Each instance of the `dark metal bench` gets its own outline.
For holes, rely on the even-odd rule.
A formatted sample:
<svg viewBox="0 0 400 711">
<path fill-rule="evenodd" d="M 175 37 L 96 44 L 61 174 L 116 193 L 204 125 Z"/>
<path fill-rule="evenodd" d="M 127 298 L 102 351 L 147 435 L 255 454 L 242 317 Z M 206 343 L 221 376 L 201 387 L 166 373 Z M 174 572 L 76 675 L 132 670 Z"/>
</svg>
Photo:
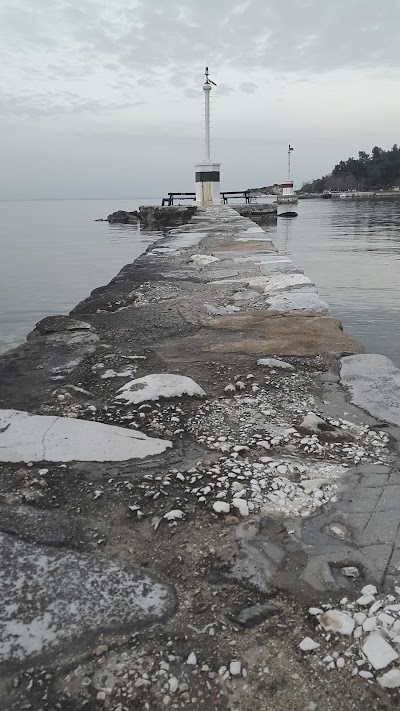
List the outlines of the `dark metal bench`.
<svg viewBox="0 0 400 711">
<path fill-rule="evenodd" d="M 246 190 L 244 191 L 224 191 L 220 193 L 222 198 L 223 204 L 228 204 L 229 199 L 244 199 L 246 204 L 257 200 L 250 196 L 250 191 Z M 191 200 L 195 201 L 196 197 L 196 193 L 192 192 L 191 193 L 181 192 L 169 192 L 168 197 L 162 199 L 162 206 L 170 206 L 174 205 L 174 200 Z"/>
</svg>

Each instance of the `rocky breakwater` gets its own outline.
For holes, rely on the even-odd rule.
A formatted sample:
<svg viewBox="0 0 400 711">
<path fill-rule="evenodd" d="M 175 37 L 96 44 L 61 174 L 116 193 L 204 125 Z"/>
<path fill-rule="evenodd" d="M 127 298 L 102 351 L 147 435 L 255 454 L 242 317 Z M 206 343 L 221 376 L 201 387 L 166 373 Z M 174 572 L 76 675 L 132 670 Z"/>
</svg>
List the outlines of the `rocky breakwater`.
<svg viewBox="0 0 400 711">
<path fill-rule="evenodd" d="M 184 206 L 178 205 L 176 206 L 140 206 L 138 211 L 124 211 L 120 210 L 108 215 L 107 220 L 110 224 L 136 224 L 140 222 L 141 226 L 148 229 L 168 229 L 172 227 L 185 224 L 189 221 L 196 211 L 197 207 L 195 205 L 189 206 Z"/>
<path fill-rule="evenodd" d="M 233 205 L 234 209 L 241 215 L 249 218 L 261 226 L 270 224 L 276 222 L 277 216 L 277 207 L 276 203 L 249 203 L 245 204 L 241 204 Z"/>
<path fill-rule="evenodd" d="M 279 254 L 260 227 L 226 207 L 198 209 L 188 224 L 174 229 L 104 287 L 96 290 L 68 316 L 43 319 L 24 345 L 0 357 L 0 472 L 1 588 L 0 630 L 1 703 L 5 709 L 161 709 L 337 711 L 399 707 L 400 553 L 400 480 L 398 466 L 400 374 L 385 357 L 362 354 L 362 346 L 345 334 L 308 278 L 285 255 Z"/>
</svg>

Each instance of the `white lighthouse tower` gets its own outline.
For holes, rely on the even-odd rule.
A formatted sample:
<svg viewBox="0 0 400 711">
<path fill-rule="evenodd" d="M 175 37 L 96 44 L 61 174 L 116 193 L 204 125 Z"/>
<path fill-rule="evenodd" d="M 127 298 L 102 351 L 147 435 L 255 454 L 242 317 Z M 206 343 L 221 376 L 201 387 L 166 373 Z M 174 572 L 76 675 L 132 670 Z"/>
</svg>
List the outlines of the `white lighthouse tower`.
<svg viewBox="0 0 400 711">
<path fill-rule="evenodd" d="M 196 203 L 203 206 L 210 205 L 221 205 L 220 190 L 220 163 L 211 162 L 210 120 L 210 94 L 212 89 L 212 85 L 216 86 L 216 84 L 210 80 L 208 67 L 206 67 L 205 74 L 205 82 L 203 87 L 205 102 L 205 153 L 203 162 L 196 164 L 195 168 L 196 194 Z"/>
<path fill-rule="evenodd" d="M 294 192 L 293 188 L 294 184 L 291 178 L 291 154 L 294 149 L 289 143 L 288 150 L 288 179 L 281 184 L 282 194 L 277 199 L 277 216 L 292 217 L 297 216 L 298 213 L 296 212 L 295 207 L 298 203 L 298 199 Z"/>
</svg>

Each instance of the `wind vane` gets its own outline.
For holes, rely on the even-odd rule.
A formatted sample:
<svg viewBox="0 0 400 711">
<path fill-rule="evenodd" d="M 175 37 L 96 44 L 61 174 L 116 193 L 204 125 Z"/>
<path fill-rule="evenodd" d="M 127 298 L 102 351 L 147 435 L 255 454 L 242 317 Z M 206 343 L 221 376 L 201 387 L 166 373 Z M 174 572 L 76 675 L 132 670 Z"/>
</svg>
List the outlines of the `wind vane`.
<svg viewBox="0 0 400 711">
<path fill-rule="evenodd" d="M 217 86 L 217 84 L 210 79 L 209 76 L 209 71 L 208 67 L 206 67 L 205 72 L 206 84 L 209 83 L 215 86 Z"/>
</svg>

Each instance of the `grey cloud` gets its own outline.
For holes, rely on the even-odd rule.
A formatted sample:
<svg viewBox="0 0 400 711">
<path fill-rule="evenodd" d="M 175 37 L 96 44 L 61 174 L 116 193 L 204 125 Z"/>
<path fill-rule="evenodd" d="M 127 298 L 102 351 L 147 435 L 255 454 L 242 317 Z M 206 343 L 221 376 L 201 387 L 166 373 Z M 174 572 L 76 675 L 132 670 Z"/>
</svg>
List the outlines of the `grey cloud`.
<svg viewBox="0 0 400 711">
<path fill-rule="evenodd" d="M 234 89 L 231 85 L 224 83 L 222 83 L 218 85 L 218 95 L 221 96 L 227 96 L 231 95 L 234 91 Z"/>
<path fill-rule="evenodd" d="M 325 72 L 340 68 L 391 68 L 400 66 L 400 54 L 398 50 L 398 30 L 400 18 L 400 3 L 396 0 L 379 3 L 374 0 L 337 0 L 333 3 L 323 3 L 319 0 L 287 0 L 279 4 L 273 0 L 185 0 L 81 0 L 78 7 L 75 0 L 3 0 L 0 12 L 2 59 L 3 66 L 12 66 L 23 82 L 24 66 L 36 66 L 36 82 L 46 84 L 53 71 L 53 79 L 59 82 L 96 76 L 100 71 L 107 71 L 114 75 L 112 87 L 117 93 L 119 80 L 129 78 L 141 91 L 176 84 L 189 97 L 191 87 L 200 82 L 205 62 L 212 66 L 221 95 L 228 95 L 230 88 L 217 80 L 226 68 L 240 71 L 265 70 L 282 73 L 308 74 Z M 109 100 L 92 89 L 92 100 L 114 105 L 115 99 Z M 252 94 L 254 83 L 242 81 L 242 91 Z"/>
<path fill-rule="evenodd" d="M 255 83 L 249 82 L 243 82 L 239 85 L 239 89 L 244 93 L 249 94 L 253 94 L 257 91 L 258 87 L 259 86 Z"/>
<path fill-rule="evenodd" d="M 192 88 L 186 88 L 184 91 L 185 98 L 186 97 L 192 99 L 196 98 L 198 99 L 201 95 L 200 91 Z"/>
<path fill-rule="evenodd" d="M 400 7 L 397 0 L 386 0 L 385 4 L 370 0 L 337 0 L 333 3 L 322 3 L 318 0 L 286 0 L 278 5 L 274 0 L 196 0 L 140 0 L 136 3 L 106 0 L 82 0 L 78 9 L 74 0 L 63 1 L 37 0 L 34 5 L 28 0 L 17 0 L 17 5 L 8 0 L 3 4 L 2 19 L 11 31 L 23 36 L 25 42 L 56 42 L 60 31 L 79 43 L 88 52 L 114 56 L 122 66 L 164 66 L 165 62 L 175 65 L 189 61 L 192 65 L 196 56 L 237 66 L 259 66 L 267 68 L 304 69 L 312 68 L 319 71 L 336 66 L 364 66 L 371 62 L 371 52 L 377 54 L 381 62 L 398 65 L 397 36 Z"/>
<path fill-rule="evenodd" d="M 79 96 L 67 92 L 57 95 L 52 93 L 12 94 L 2 94 L 0 97 L 0 115 L 4 116 L 41 117 L 80 113 L 85 112 L 94 113 L 98 115 L 104 114 L 110 111 L 133 107 L 147 103 L 143 101 L 135 102 L 117 102 L 104 105 L 102 102 L 89 99 L 83 99 Z"/>
<path fill-rule="evenodd" d="M 257 169 L 263 184 L 276 178 L 288 140 L 313 146 L 315 131 L 324 150 L 305 150 L 306 174 L 327 172 L 332 164 L 348 153 L 374 144 L 389 145 L 395 141 L 398 122 L 392 96 L 400 66 L 398 47 L 400 8 L 399 0 L 324 0 L 163 0 L 2 0 L 0 4 L 0 60 L 3 71 L 1 79 L 0 112 L 3 117 L 0 139 L 11 165 L 25 166 L 26 152 L 31 152 L 31 184 L 36 191 L 37 163 L 52 192 L 54 179 L 50 181 L 43 166 L 46 159 L 62 188 L 79 180 L 112 186 L 136 183 L 142 191 L 142 179 L 184 186 L 193 163 L 202 153 L 201 122 L 203 68 L 207 63 L 218 86 L 213 93 L 221 122 L 214 121 L 216 155 L 224 162 L 224 185 L 257 184 Z M 386 111 L 384 122 L 379 119 L 380 106 L 369 116 L 364 104 L 359 108 L 356 79 L 361 76 L 360 91 L 365 91 L 363 79 L 373 106 L 375 86 Z M 265 145 L 265 121 L 269 122 L 268 177 L 264 176 L 265 161 L 258 166 L 259 146 Z M 328 115 L 317 92 L 331 89 L 335 99 Z M 343 87 L 341 110 L 346 112 L 345 128 L 338 126 L 335 100 Z M 123 148 L 128 142 L 140 168 L 136 178 Z M 15 192 L 22 174 L 28 186 L 28 173 L 21 167 L 15 171 Z M 92 169 L 100 161 L 114 166 L 114 173 Z M 72 152 L 75 157 L 70 171 L 60 171 L 58 159 L 70 165 Z M 243 129 L 249 125 L 248 104 L 261 107 L 251 115 L 251 132 Z M 4 185 L 8 185 L 10 168 L 3 159 Z M 336 70 L 361 69 L 356 74 L 341 72 L 338 83 Z M 350 86 L 355 89 L 354 99 L 345 89 Z M 121 174 L 121 166 L 126 166 L 128 178 Z M 256 98 L 242 99 L 258 91 Z M 77 133 L 85 127 L 85 137 Z"/>
</svg>

